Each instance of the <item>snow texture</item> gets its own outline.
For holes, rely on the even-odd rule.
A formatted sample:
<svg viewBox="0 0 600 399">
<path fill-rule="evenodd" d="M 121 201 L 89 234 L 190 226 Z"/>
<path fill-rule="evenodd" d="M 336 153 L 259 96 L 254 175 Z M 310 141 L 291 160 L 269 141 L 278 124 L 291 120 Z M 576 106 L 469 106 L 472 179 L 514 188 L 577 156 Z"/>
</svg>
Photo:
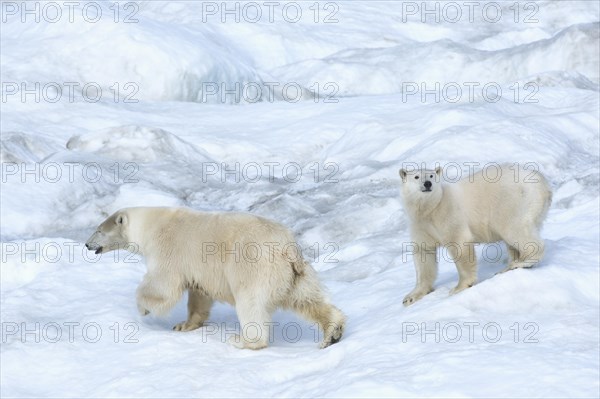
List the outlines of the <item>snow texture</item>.
<svg viewBox="0 0 600 399">
<path fill-rule="evenodd" d="M 133 3 L 93 2 L 103 13 L 96 23 L 83 18 L 86 1 L 74 6 L 72 23 L 67 3 L 55 2 L 63 17 L 51 23 L 56 11 L 39 2 L 40 19 L 23 12 L 23 2 L 2 2 L 1 69 L 2 78 L 1 297 L 2 334 L 0 379 L 1 397 L 598 397 L 600 393 L 599 157 L 600 147 L 599 53 L 600 5 L 594 1 L 497 2 L 482 16 L 486 3 L 477 3 L 470 21 L 468 7 L 456 1 L 462 17 L 456 22 L 446 3 L 364 1 L 317 3 L 300 1 L 301 20 L 290 23 L 297 10 L 278 5 L 270 23 L 268 6 L 258 1 L 262 17 L 254 23 L 255 11 L 245 2 L 145 1 Z M 288 312 L 277 311 L 272 345 L 260 352 L 239 350 L 224 342 L 238 327 L 234 307 L 216 303 L 207 327 L 183 334 L 170 328 L 186 318 L 186 298 L 165 318 L 138 316 L 134 292 L 146 270 L 143 258 L 122 252 L 93 256 L 82 245 L 104 218 L 121 207 L 158 205 L 255 213 L 283 223 L 292 229 L 337 306 L 349 316 L 346 334 L 339 343 L 320 351 L 313 326 Z M 555 194 L 542 234 L 547 246 L 545 259 L 537 267 L 496 275 L 507 263 L 506 247 L 479 244 L 479 284 L 455 296 L 448 295 L 458 278 L 454 264 L 442 256 L 435 291 L 407 309 L 401 301 L 415 284 L 407 217 L 400 203 L 398 169 L 410 162 L 442 165 L 450 175 L 498 162 L 527 164 L 546 174 Z M 241 18 L 222 13 L 224 5 L 241 13 Z M 425 6 L 437 11 L 437 16 L 422 13 Z"/>
</svg>

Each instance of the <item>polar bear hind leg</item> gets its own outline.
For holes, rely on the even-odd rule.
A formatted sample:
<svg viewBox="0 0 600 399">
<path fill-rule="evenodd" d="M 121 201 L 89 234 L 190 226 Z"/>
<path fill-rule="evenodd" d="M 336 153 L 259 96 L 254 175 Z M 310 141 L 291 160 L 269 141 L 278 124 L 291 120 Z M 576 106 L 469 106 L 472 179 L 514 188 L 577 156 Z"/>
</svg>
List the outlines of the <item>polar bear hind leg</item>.
<svg viewBox="0 0 600 399">
<path fill-rule="evenodd" d="M 345 317 L 339 309 L 332 305 L 323 301 L 318 302 L 308 301 L 303 302 L 296 302 L 292 307 L 293 310 L 308 320 L 317 323 L 319 327 L 323 332 L 323 339 L 319 348 L 325 348 L 340 341 L 344 331 L 345 325 Z"/>
<path fill-rule="evenodd" d="M 509 250 L 509 265 L 501 272 L 522 268 L 531 268 L 543 258 L 545 246 L 543 240 L 541 239 L 536 227 L 531 225 L 527 226 L 521 226 L 513 231 L 515 233 L 510 233 L 503 236 L 503 241 L 506 243 Z"/>
<path fill-rule="evenodd" d="M 336 307 L 329 302 L 322 288 L 315 271 L 309 265 L 301 275 L 296 276 L 295 282 L 291 288 L 291 292 L 283 306 L 288 309 L 293 311 L 309 321 L 317 324 L 323 333 L 323 340 L 320 345 L 321 348 L 325 348 L 339 341 L 344 333 L 346 319 L 344 314 Z"/>
<path fill-rule="evenodd" d="M 240 293 L 235 297 L 235 305 L 236 311 L 240 324 L 240 334 L 231 335 L 227 340 L 231 345 L 241 349 L 247 349 L 258 350 L 267 347 L 270 339 L 269 330 L 271 323 L 271 316 L 275 308 L 267 303 L 270 302 L 262 298 L 254 291 L 249 290 L 248 292 Z"/>
</svg>

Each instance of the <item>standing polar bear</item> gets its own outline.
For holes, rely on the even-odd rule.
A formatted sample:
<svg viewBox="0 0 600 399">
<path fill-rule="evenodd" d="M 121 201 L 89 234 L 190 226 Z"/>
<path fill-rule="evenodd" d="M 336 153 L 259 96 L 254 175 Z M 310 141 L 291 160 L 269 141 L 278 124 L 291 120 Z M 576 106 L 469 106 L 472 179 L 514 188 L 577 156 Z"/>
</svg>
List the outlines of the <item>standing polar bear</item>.
<svg viewBox="0 0 600 399">
<path fill-rule="evenodd" d="M 436 248 L 440 246 L 445 246 L 456 264 L 459 275 L 458 285 L 450 291 L 452 295 L 476 284 L 477 278 L 477 263 L 474 250 L 475 243 L 488 243 L 504 241 L 509 248 L 510 260 L 505 271 L 532 266 L 542 260 L 544 245 L 539 232 L 551 202 L 551 190 L 545 178 L 539 172 L 527 170 L 519 165 L 496 165 L 493 171 L 483 170 L 462 179 L 455 183 L 442 184 L 442 171 L 439 167 L 434 170 L 418 169 L 408 171 L 402 168 L 399 172 L 402 180 L 402 197 L 404 208 L 410 220 L 412 246 L 417 277 L 416 286 L 403 300 L 403 305 L 408 306 L 432 291 L 437 274 Z"/>
<path fill-rule="evenodd" d="M 141 314 L 164 314 L 178 302 L 184 291 L 188 291 L 188 320 L 173 327 L 178 331 L 188 331 L 200 328 L 208 317 L 214 300 L 226 302 L 235 306 L 243 334 L 230 337 L 229 342 L 240 348 L 259 349 L 267 347 L 271 315 L 279 307 L 292 310 L 314 322 L 324 331 L 323 348 L 340 341 L 345 325 L 345 317 L 339 309 L 329 303 L 314 269 L 302 258 L 291 232 L 279 224 L 254 215 L 238 213 L 208 213 L 182 208 L 138 207 L 119 210 L 102 223 L 86 243 L 87 249 L 100 253 L 118 249 L 131 250 L 131 246 L 146 258 L 147 272 L 137 290 L 137 305 Z"/>
</svg>

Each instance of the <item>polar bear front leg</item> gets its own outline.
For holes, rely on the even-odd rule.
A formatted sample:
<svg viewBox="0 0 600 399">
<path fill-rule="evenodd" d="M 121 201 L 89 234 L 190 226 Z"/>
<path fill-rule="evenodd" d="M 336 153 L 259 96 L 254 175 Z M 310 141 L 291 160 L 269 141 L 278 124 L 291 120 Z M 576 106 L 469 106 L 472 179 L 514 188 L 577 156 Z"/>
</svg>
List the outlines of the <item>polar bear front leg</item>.
<svg viewBox="0 0 600 399">
<path fill-rule="evenodd" d="M 203 294 L 203 291 L 191 289 L 188 292 L 188 318 L 186 321 L 179 323 L 173 327 L 173 330 L 178 331 L 191 331 L 200 328 L 208 318 L 214 300 L 208 296 Z"/>
<path fill-rule="evenodd" d="M 474 285 L 477 281 L 477 261 L 473 242 L 463 241 L 464 242 L 455 243 L 455 245 L 448 246 L 449 251 L 456 265 L 459 276 L 459 280 L 458 285 L 451 290 L 449 295 L 453 295 L 464 290 Z"/>
<path fill-rule="evenodd" d="M 138 310 L 142 316 L 152 313 L 158 315 L 162 315 L 169 311 L 178 301 L 181 297 L 183 292 L 180 283 L 170 277 L 168 273 L 163 273 L 159 274 L 146 274 L 142 282 L 137 289 L 136 293 L 137 305 Z"/>
<path fill-rule="evenodd" d="M 413 256 L 416 272 L 416 286 L 403 300 L 403 305 L 408 306 L 419 300 L 424 296 L 433 291 L 433 285 L 437 276 L 438 266 L 436 256 L 436 247 L 435 243 L 422 241 L 420 242 L 417 241 L 412 244 L 415 244 L 417 248 L 414 253 Z"/>
</svg>

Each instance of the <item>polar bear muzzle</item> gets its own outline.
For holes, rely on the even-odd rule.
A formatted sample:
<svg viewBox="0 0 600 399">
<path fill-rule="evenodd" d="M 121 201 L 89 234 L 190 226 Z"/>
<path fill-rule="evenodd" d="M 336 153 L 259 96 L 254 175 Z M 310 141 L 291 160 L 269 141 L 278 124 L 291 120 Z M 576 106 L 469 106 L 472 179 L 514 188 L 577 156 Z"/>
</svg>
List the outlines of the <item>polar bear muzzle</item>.
<svg viewBox="0 0 600 399">
<path fill-rule="evenodd" d="M 432 184 L 431 181 L 428 180 L 424 182 L 424 190 L 423 188 L 422 192 L 430 192 L 432 191 L 431 186 L 432 188 Z"/>
<path fill-rule="evenodd" d="M 103 248 L 103 247 L 95 243 L 86 243 L 85 246 L 88 250 L 96 252 L 95 253 L 95 254 L 99 254 L 102 252 Z"/>
</svg>

